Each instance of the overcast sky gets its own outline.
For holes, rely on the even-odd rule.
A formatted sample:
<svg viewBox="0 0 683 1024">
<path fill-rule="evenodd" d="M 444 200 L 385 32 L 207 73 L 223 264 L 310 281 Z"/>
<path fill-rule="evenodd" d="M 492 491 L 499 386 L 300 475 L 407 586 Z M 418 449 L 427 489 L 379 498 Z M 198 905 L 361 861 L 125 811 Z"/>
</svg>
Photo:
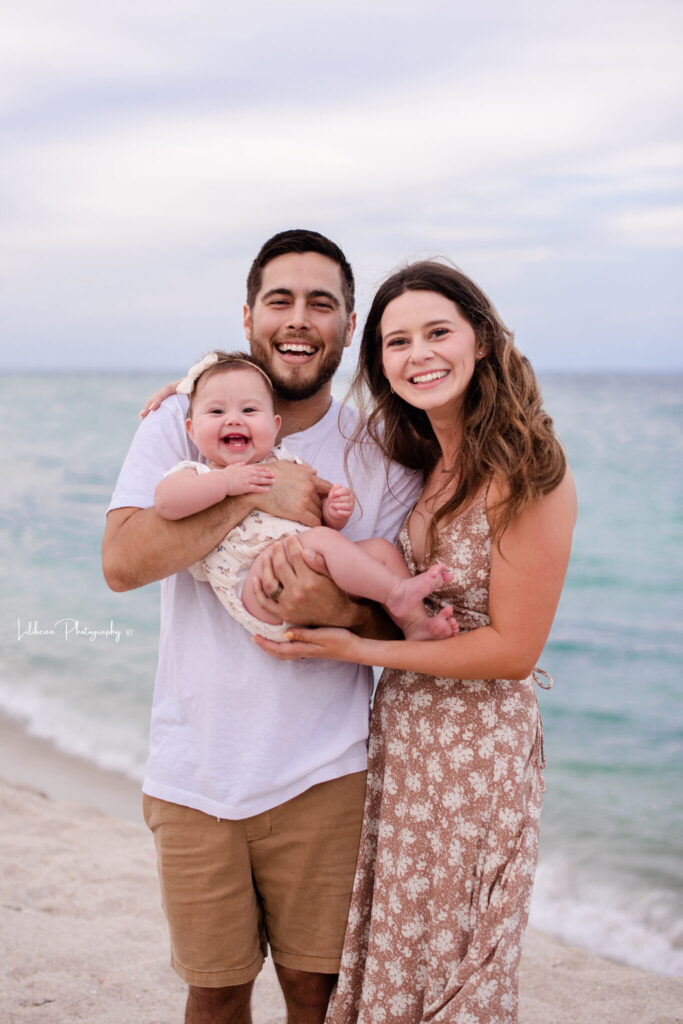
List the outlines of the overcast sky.
<svg viewBox="0 0 683 1024">
<path fill-rule="evenodd" d="M 210 348 L 240 346 L 245 275 L 264 238 L 286 227 L 313 227 L 340 242 L 356 270 L 361 316 L 382 278 L 406 258 L 449 256 L 488 292 L 538 369 L 683 370 L 683 59 L 683 4 L 678 0 L 575 0 L 571 3 L 437 0 L 390 0 L 214 2 L 198 0 L 15 0 L 0 18 L 0 192 L 2 364 L 6 368 L 182 368 Z"/>
</svg>

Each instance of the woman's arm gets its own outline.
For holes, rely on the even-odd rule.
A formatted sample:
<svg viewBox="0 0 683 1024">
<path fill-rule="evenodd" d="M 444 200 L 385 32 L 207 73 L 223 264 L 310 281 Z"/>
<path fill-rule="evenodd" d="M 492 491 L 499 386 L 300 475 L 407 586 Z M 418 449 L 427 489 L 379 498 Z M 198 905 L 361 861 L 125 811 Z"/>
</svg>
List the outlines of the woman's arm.
<svg viewBox="0 0 683 1024">
<path fill-rule="evenodd" d="M 407 670 L 444 678 L 526 678 L 534 668 L 548 636 L 559 600 L 569 560 L 572 533 L 576 518 L 576 492 L 570 472 L 554 491 L 525 508 L 503 535 L 501 548 L 493 547 L 489 598 L 490 625 L 440 641 L 390 641 L 366 639 L 338 629 L 305 630 L 291 629 L 292 643 L 278 644 L 258 639 L 259 646 L 278 657 L 285 659 L 306 657 L 327 658 Z M 494 489 L 489 496 L 494 504 L 497 496 Z"/>
<path fill-rule="evenodd" d="M 159 482 L 155 492 L 155 510 L 165 519 L 178 520 L 209 508 L 229 496 L 233 496 L 267 492 L 274 479 L 274 473 L 269 466 L 262 464 L 239 464 L 213 470 L 199 474 L 196 470 L 188 467 L 172 473 Z"/>
</svg>

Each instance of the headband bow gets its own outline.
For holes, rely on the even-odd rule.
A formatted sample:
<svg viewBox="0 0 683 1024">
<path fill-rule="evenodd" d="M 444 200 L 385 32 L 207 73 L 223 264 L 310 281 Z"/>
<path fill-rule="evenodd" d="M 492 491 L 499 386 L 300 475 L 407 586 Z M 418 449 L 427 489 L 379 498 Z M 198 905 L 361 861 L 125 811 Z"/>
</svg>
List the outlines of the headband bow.
<svg viewBox="0 0 683 1024">
<path fill-rule="evenodd" d="M 219 357 L 217 353 L 213 352 L 204 357 L 203 359 L 191 366 L 186 375 L 176 387 L 176 392 L 179 394 L 191 395 L 198 379 L 201 375 L 206 370 L 218 362 Z"/>
</svg>

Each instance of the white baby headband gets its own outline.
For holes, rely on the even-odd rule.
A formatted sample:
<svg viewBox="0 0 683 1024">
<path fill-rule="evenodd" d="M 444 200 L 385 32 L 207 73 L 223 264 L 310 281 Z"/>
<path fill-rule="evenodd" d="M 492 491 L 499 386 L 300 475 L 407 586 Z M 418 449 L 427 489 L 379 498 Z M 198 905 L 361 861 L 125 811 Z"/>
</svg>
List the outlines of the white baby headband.
<svg viewBox="0 0 683 1024">
<path fill-rule="evenodd" d="M 197 380 L 205 371 L 218 362 L 219 358 L 217 352 L 212 352 L 204 357 L 203 359 L 191 366 L 186 375 L 176 387 L 177 394 L 191 395 L 194 390 Z"/>
</svg>

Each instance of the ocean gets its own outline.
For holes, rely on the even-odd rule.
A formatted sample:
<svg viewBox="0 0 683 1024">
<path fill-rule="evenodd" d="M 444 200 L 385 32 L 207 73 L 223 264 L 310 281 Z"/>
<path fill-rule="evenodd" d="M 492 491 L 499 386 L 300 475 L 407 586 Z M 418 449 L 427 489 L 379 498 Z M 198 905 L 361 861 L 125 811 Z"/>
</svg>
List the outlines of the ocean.
<svg viewBox="0 0 683 1024">
<path fill-rule="evenodd" d="M 683 480 L 683 376 L 548 375 L 541 378 L 546 405 L 567 448 L 579 491 L 580 513 L 568 579 L 551 636 L 540 663 L 556 679 L 552 692 L 540 693 L 548 763 L 539 865 L 531 922 L 566 941 L 649 970 L 683 976 Z M 72 375 L 7 375 L 2 382 L 2 403 L 9 426 L 9 442 L 0 454 L 3 485 L 0 544 L 3 584 L 0 599 L 0 710 L 33 734 L 52 740 L 58 747 L 140 780 L 143 776 L 158 627 L 158 584 L 127 594 L 110 593 L 100 573 L 100 548 L 104 513 L 142 404 L 165 375 L 84 374 Z"/>
</svg>

